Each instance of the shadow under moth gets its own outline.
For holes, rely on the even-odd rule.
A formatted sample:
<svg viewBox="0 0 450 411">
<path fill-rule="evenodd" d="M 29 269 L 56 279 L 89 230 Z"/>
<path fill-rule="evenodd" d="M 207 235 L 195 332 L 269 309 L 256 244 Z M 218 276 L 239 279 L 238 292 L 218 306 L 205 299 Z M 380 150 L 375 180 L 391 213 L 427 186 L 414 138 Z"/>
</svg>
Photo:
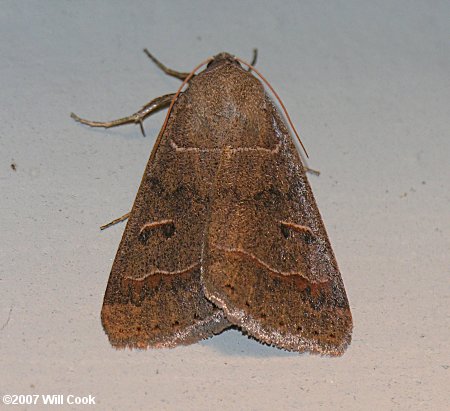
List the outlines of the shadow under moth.
<svg viewBox="0 0 450 411">
<path fill-rule="evenodd" d="M 166 120 L 149 159 L 114 262 L 105 294 L 101 315 L 102 323 L 112 345 L 117 348 L 156 348 L 190 344 L 212 336 L 233 325 L 261 342 L 287 350 L 341 356 L 351 341 L 352 318 L 341 275 L 299 154 L 282 117 L 260 82 L 251 72 L 255 67 L 224 52 L 206 61 L 207 67 L 200 74 L 178 72 L 167 68 L 145 50 L 151 59 L 168 74 L 185 80 L 178 92 L 154 99 L 134 115 L 110 122 L 85 121 L 72 113 L 74 119 L 90 126 L 111 127 L 127 123 L 139 123 L 151 113 L 170 105 Z M 248 71 L 239 62 L 249 65 Z"/>
</svg>

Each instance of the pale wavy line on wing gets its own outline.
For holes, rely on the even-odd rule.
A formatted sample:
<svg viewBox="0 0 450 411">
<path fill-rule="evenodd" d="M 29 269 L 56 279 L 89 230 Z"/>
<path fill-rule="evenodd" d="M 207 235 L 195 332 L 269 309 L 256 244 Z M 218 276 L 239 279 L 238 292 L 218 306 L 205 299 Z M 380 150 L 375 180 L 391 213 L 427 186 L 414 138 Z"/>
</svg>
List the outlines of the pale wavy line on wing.
<svg viewBox="0 0 450 411">
<path fill-rule="evenodd" d="M 295 275 L 300 276 L 306 280 L 312 282 L 324 283 L 328 281 L 328 279 L 312 279 L 301 272 L 297 271 L 281 271 L 274 268 L 256 256 L 254 254 L 240 248 L 228 248 L 216 245 L 212 245 L 212 247 L 222 251 L 226 253 L 233 254 L 240 254 L 250 258 L 250 259 L 254 261 L 261 266 L 265 268 L 271 272 L 284 276 L 293 276 Z"/>
<path fill-rule="evenodd" d="M 280 221 L 280 223 L 287 227 L 289 227 L 299 232 L 304 232 L 308 233 L 313 236 L 314 236 L 314 234 L 311 229 L 310 227 L 293 223 L 291 222 L 284 221 Z"/>
<path fill-rule="evenodd" d="M 199 261 L 181 270 L 171 271 L 156 269 L 145 275 L 140 277 L 135 277 L 125 276 L 124 279 L 127 279 L 135 281 L 143 281 L 150 277 L 151 276 L 160 274 L 165 275 L 173 275 L 184 274 L 195 269 L 196 267 L 200 266 L 200 265 Z"/>
<path fill-rule="evenodd" d="M 274 149 L 269 149 L 261 147 L 241 147 L 233 148 L 229 147 L 219 148 L 210 148 L 188 147 L 181 147 L 176 144 L 173 140 L 170 140 L 170 144 L 173 149 L 178 152 L 228 152 L 232 153 L 239 152 L 255 152 L 253 151 L 265 152 L 271 154 L 275 154 L 279 152 L 281 144 L 281 142 L 278 142 Z"/>
<path fill-rule="evenodd" d="M 141 234 L 143 231 L 148 229 L 157 227 L 169 224 L 173 224 L 173 220 L 171 219 L 164 219 L 166 220 L 162 220 L 149 223 L 145 223 L 141 228 L 139 233 Z"/>
</svg>

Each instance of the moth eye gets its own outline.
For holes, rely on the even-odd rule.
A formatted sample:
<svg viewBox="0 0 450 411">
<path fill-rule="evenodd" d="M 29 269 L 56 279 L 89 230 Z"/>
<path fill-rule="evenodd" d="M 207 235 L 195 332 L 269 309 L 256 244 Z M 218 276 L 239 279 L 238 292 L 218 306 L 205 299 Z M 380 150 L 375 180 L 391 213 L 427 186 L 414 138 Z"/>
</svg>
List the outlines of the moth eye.
<svg viewBox="0 0 450 411">
<path fill-rule="evenodd" d="M 290 230 L 286 225 L 282 224 L 280 224 L 280 228 L 281 232 L 284 237 L 284 238 L 288 239 L 290 236 Z"/>
</svg>

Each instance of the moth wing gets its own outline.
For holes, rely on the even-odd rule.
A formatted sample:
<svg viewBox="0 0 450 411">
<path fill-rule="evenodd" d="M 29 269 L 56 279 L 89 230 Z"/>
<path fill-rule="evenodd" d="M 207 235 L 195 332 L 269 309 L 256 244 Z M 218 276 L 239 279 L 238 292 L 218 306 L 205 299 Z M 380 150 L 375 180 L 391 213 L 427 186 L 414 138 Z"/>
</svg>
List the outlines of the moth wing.
<svg viewBox="0 0 450 411">
<path fill-rule="evenodd" d="M 207 159 L 201 158 L 198 153 L 176 151 L 176 129 L 180 128 L 176 114 L 177 110 L 189 115 L 182 95 L 173 110 L 174 122 L 169 122 L 161 143 L 149 160 L 113 265 L 105 294 L 101 315 L 103 325 L 112 345 L 118 348 L 129 347 L 172 347 L 179 344 L 189 344 L 218 333 L 229 325 L 222 311 L 205 298 L 200 280 L 201 254 L 208 200 L 208 188 L 201 185 L 210 179 Z"/>
<path fill-rule="evenodd" d="M 211 215 L 209 223 L 202 280 L 207 298 L 222 309 L 230 322 L 240 327 L 250 335 L 268 344 L 295 351 L 306 351 L 329 355 L 341 355 L 351 340 L 352 319 L 341 275 L 297 150 L 273 105 L 265 103 L 272 108 L 267 113 L 267 132 L 251 148 L 247 143 L 245 147 L 234 146 L 223 154 L 211 199 Z M 242 144 L 246 142 L 244 134 Z"/>
</svg>

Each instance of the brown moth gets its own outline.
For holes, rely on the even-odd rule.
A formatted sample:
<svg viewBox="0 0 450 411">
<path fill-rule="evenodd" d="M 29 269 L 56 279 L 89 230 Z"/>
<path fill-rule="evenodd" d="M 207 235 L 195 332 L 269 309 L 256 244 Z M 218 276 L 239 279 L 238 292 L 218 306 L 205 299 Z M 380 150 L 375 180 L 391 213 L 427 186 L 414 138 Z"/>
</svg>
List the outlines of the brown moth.
<svg viewBox="0 0 450 411">
<path fill-rule="evenodd" d="M 218 333 L 233 325 L 261 342 L 288 350 L 341 356 L 351 341 L 352 318 L 341 275 L 297 149 L 281 116 L 259 80 L 246 70 L 230 54 L 220 53 L 211 60 L 205 70 L 189 80 L 189 75 L 168 69 L 146 52 L 167 73 L 189 81 L 187 89 L 178 96 L 150 157 L 111 271 L 101 313 L 102 323 L 112 345 L 117 348 L 173 347 L 182 344 L 190 344 Z M 173 101 L 173 94 L 155 99 L 133 116 L 107 123 L 91 122 L 72 115 L 77 120 L 92 126 L 110 127 L 129 122 L 141 123 L 143 118 Z"/>
</svg>

